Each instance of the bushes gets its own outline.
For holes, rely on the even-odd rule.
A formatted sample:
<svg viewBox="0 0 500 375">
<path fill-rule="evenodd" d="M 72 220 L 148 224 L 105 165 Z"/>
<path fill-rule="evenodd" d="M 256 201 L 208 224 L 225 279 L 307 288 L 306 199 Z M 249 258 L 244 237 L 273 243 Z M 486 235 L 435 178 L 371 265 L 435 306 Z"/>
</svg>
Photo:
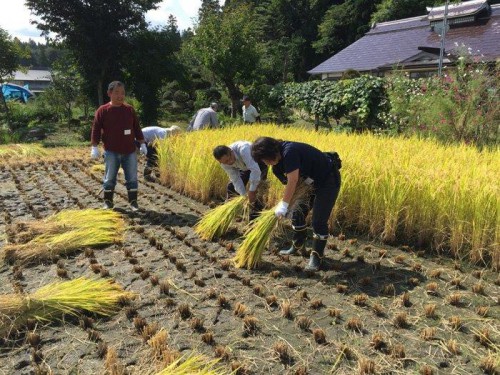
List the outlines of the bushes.
<svg viewBox="0 0 500 375">
<path fill-rule="evenodd" d="M 384 119 L 389 127 L 396 133 L 411 135 L 415 134 L 433 138 L 443 142 L 463 142 L 481 147 L 498 144 L 499 138 L 500 109 L 498 105 L 500 76 L 499 66 L 491 67 L 481 63 L 470 64 L 474 58 L 468 54 L 459 58 L 456 70 L 450 72 L 442 78 L 434 77 L 424 79 L 412 80 L 400 75 L 388 79 L 388 90 L 392 109 Z"/>
<path fill-rule="evenodd" d="M 339 126 L 358 131 L 385 126 L 380 119 L 389 109 L 384 80 L 380 78 L 367 76 L 362 77 L 335 82 L 331 81 L 313 81 L 302 83 L 290 83 L 285 85 L 284 94 L 285 106 L 292 108 L 302 109 L 318 118 L 334 118 Z"/>
</svg>

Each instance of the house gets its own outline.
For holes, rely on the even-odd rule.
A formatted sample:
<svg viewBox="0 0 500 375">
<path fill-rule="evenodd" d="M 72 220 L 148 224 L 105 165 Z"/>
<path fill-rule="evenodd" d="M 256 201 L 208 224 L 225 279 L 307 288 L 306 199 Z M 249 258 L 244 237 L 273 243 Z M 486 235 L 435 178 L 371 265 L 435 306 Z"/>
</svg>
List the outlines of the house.
<svg viewBox="0 0 500 375">
<path fill-rule="evenodd" d="M 36 94 L 44 91 L 50 86 L 51 82 L 51 74 L 49 70 L 28 70 L 26 73 L 21 71 L 16 71 L 12 80 L 9 82 L 21 86 L 29 85 L 26 87 L 32 92 Z"/>
<path fill-rule="evenodd" d="M 339 79 L 345 71 L 353 69 L 362 73 L 383 76 L 395 68 L 407 71 L 414 78 L 437 74 L 441 40 L 440 32 L 443 24 L 445 5 L 428 9 L 428 15 L 374 24 L 367 34 L 352 44 L 308 72 L 312 75 L 320 75 L 322 79 Z M 449 28 L 445 35 L 445 50 L 443 62 L 444 66 L 453 65 L 462 48 L 471 53 L 480 57 L 482 61 L 491 62 L 500 61 L 500 5 L 489 5 L 486 0 L 472 0 L 456 4 L 449 4 L 447 17 Z"/>
</svg>

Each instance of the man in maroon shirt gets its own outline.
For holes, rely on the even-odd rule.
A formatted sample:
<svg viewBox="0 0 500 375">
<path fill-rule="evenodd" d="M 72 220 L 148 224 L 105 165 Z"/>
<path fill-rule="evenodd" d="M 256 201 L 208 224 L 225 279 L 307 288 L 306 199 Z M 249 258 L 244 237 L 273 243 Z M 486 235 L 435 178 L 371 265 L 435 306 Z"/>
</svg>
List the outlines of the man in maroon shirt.
<svg viewBox="0 0 500 375">
<path fill-rule="evenodd" d="M 96 112 L 92 128 L 91 139 L 92 146 L 91 151 L 91 158 L 97 159 L 100 155 L 98 145 L 102 139 L 104 147 L 105 171 L 103 184 L 105 208 L 113 208 L 113 197 L 118 171 L 121 165 L 124 171 L 128 195 L 128 199 L 133 211 L 138 210 L 137 195 L 138 184 L 137 179 L 137 161 L 135 140 L 139 141 L 141 154 L 146 155 L 147 149 L 137 116 L 132 106 L 125 103 L 125 89 L 123 83 L 118 81 L 114 81 L 109 84 L 107 93 L 110 98 L 110 102 L 99 107 Z"/>
</svg>

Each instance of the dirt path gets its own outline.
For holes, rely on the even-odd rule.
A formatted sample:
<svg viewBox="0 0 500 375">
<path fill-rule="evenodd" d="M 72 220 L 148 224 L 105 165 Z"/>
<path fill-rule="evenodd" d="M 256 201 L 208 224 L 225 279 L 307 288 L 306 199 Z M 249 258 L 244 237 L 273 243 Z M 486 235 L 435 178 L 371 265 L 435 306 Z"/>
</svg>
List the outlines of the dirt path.
<svg viewBox="0 0 500 375">
<path fill-rule="evenodd" d="M 121 183 L 117 186 L 116 209 L 123 213 L 129 225 L 124 243 L 98 250 L 81 252 L 52 264 L 24 267 L 21 273 L 13 266 L 0 265 L 0 292 L 30 291 L 57 279 L 57 268 L 65 268 L 70 279 L 82 276 L 111 277 L 127 289 L 137 293 L 139 298 L 110 319 L 93 318 L 93 325 L 87 318 L 71 319 L 63 323 L 35 327 L 42 341 L 35 357 L 23 336 L 3 341 L 0 352 L 0 374 L 32 374 L 41 369 L 50 369 L 55 374 L 104 374 L 103 354 L 106 347 L 115 347 L 120 361 L 131 374 L 146 373 L 152 351 L 136 328 L 143 317 L 147 325 L 167 330 L 169 346 L 181 352 L 195 348 L 211 357 L 220 356 L 231 366 L 242 365 L 240 373 L 265 374 L 354 374 L 362 368 L 368 374 L 375 365 L 375 373 L 390 374 L 426 373 L 426 366 L 436 374 L 482 374 L 488 365 L 487 360 L 498 356 L 500 317 L 498 275 L 488 270 L 471 269 L 454 262 L 427 257 L 408 248 L 397 249 L 353 239 L 330 238 L 325 270 L 311 276 L 300 271 L 307 260 L 301 257 L 281 257 L 268 253 L 259 269 L 253 271 L 234 269 L 230 260 L 234 255 L 236 231 L 220 242 L 201 242 L 191 229 L 207 207 L 158 184 L 143 182 L 141 177 L 139 198 L 140 212 L 129 213 L 126 202 L 126 191 Z M 6 241 L 5 229 L 8 224 L 45 217 L 62 209 L 100 207 L 100 173 L 90 173 L 89 164 L 71 161 L 0 168 L 0 247 Z M 432 308 L 425 305 L 435 305 L 435 316 L 425 317 Z"/>
</svg>

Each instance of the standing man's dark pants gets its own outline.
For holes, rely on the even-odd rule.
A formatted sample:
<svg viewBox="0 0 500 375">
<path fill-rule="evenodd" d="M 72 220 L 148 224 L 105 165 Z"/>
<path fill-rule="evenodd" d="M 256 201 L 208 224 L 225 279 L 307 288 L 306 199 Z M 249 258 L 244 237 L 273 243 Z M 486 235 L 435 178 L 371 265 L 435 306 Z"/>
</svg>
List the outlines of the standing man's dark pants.
<svg viewBox="0 0 500 375">
<path fill-rule="evenodd" d="M 323 257 L 328 235 L 328 221 L 340 190 L 341 182 L 341 178 L 339 170 L 334 166 L 329 176 L 325 182 L 320 186 L 314 187 L 309 203 L 302 204 L 292 213 L 292 225 L 294 232 L 292 249 L 283 253 L 292 253 L 297 249 L 304 249 L 307 232 L 306 219 L 311 207 L 313 211 L 312 221 L 313 235 L 313 243 L 309 265 L 306 266 L 306 270 L 315 270 L 319 269 L 321 258 Z"/>
<path fill-rule="evenodd" d="M 158 157 L 156 148 L 155 147 L 151 145 L 147 145 L 147 157 L 146 164 L 144 170 L 144 175 L 145 179 L 150 180 L 154 179 L 154 176 L 151 176 L 152 172 L 156 170 L 157 166 Z"/>
</svg>

